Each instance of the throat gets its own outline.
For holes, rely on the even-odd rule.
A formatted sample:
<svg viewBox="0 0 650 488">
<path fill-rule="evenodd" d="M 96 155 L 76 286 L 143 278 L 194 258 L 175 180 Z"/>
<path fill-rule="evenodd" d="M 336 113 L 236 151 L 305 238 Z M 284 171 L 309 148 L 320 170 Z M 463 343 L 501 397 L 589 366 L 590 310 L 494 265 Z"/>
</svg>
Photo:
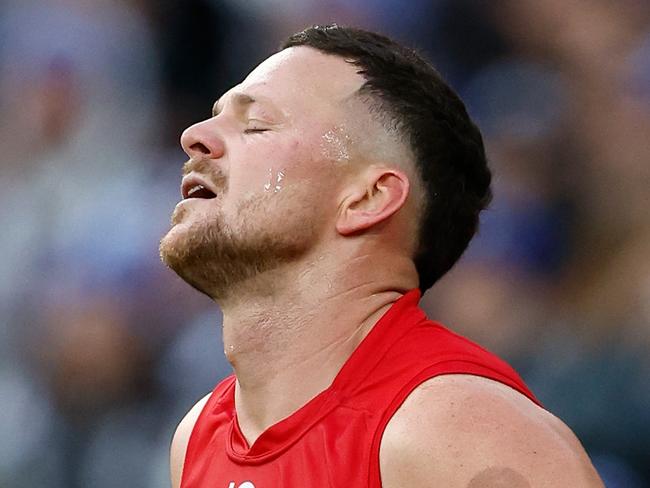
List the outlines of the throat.
<svg viewBox="0 0 650 488">
<path fill-rule="evenodd" d="M 322 392 L 328 389 L 347 361 L 380 318 L 403 293 L 394 287 L 384 288 L 371 283 L 340 290 L 319 290 L 304 286 L 305 280 L 295 279 L 282 281 L 288 285 L 269 296 L 258 293 L 237 295 L 244 298 L 220 304 L 223 312 L 223 339 L 225 352 L 233 367 L 237 380 L 235 390 L 235 404 L 241 432 L 250 445 L 268 428 L 295 413 Z"/>
<path fill-rule="evenodd" d="M 235 390 L 235 405 L 240 431 L 250 447 L 262 433 L 285 418 L 290 417 L 323 391 L 327 390 L 351 353 L 339 354 L 336 348 L 328 347 L 308 353 L 306 349 L 298 348 L 295 344 L 306 344 L 300 337 L 304 333 L 296 331 L 293 335 L 295 342 L 293 347 L 285 341 L 272 334 L 266 335 L 266 341 L 259 347 L 249 349 L 250 342 L 243 348 L 232 347 L 230 357 L 237 379 Z"/>
<path fill-rule="evenodd" d="M 318 380 L 323 378 L 314 378 L 306 379 L 303 374 L 302 385 L 308 385 L 308 388 L 302 388 L 296 377 L 293 381 L 287 378 L 278 379 L 265 388 L 246 389 L 238 380 L 235 389 L 235 406 L 240 431 L 247 442 L 248 446 L 252 446 L 261 434 L 285 419 L 294 415 L 330 386 L 335 373 L 331 380 L 320 383 L 313 382 L 312 379 Z"/>
<path fill-rule="evenodd" d="M 240 430 L 250 447 L 263 432 L 284 419 L 290 417 L 320 394 L 329 388 L 347 361 L 381 316 L 388 310 L 394 300 L 362 317 L 334 335 L 319 334 L 319 326 L 325 323 L 342 323 L 337 320 L 318 320 L 309 327 L 297 327 L 287 336 L 291 339 L 287 341 L 270 333 L 261 342 L 259 336 L 252 341 L 245 341 L 246 349 L 238 349 L 233 343 L 225 348 L 230 350 L 230 359 L 236 374 L 235 403 Z M 257 342 L 260 347 L 249 347 Z"/>
</svg>

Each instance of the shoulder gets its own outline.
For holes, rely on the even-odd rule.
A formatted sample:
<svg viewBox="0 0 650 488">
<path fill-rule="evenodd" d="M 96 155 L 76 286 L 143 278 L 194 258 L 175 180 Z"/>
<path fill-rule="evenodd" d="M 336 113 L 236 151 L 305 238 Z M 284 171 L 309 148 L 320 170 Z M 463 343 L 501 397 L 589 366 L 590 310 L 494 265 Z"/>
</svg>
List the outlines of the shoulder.
<svg viewBox="0 0 650 488">
<path fill-rule="evenodd" d="M 205 405 L 213 393 L 209 393 L 196 403 L 183 418 L 177 427 L 172 440 L 170 454 L 170 464 L 172 487 L 179 488 L 180 486 L 185 456 L 191 433 L 198 418 Z"/>
<path fill-rule="evenodd" d="M 567 426 L 551 414 L 508 386 L 482 377 L 466 375 L 444 375 L 428 380 L 413 391 L 393 417 L 385 430 L 380 449 L 380 467 L 383 488 L 407 486 L 433 487 L 438 486 L 472 488 L 508 487 L 512 488 L 555 487 L 595 488 L 603 485 L 579 441 Z"/>
</svg>

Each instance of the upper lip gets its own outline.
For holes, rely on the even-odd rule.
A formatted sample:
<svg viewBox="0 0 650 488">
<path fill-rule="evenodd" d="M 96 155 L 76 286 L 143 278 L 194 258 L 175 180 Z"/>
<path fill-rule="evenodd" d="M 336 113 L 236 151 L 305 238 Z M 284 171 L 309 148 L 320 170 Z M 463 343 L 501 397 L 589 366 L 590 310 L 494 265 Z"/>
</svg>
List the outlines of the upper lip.
<svg viewBox="0 0 650 488">
<path fill-rule="evenodd" d="M 202 186 L 206 189 L 217 195 L 217 191 L 202 175 L 195 173 L 191 173 L 183 177 L 181 185 L 181 194 L 183 199 L 187 199 L 191 190 L 198 186 Z"/>
</svg>

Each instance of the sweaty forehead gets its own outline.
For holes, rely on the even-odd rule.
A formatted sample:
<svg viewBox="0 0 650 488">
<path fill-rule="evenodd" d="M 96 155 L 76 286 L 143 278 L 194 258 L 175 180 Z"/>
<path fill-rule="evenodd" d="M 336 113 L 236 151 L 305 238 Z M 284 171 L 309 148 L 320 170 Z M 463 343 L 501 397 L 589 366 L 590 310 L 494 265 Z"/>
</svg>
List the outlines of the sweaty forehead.
<svg viewBox="0 0 650 488">
<path fill-rule="evenodd" d="M 357 92 L 364 82 L 364 78 L 356 72 L 359 68 L 339 56 L 329 55 L 309 47 L 298 46 L 286 49 L 275 54 L 265 60 L 250 73 L 238 88 L 244 91 L 258 92 L 268 97 L 283 109 L 289 112 L 307 110 L 312 111 L 334 109 Z"/>
</svg>

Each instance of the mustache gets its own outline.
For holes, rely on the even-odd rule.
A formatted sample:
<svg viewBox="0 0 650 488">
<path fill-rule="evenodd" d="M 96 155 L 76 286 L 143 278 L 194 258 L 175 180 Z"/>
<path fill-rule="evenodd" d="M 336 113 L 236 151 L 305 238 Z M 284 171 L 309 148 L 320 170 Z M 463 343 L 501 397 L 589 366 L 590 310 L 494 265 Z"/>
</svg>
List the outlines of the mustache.
<svg viewBox="0 0 650 488">
<path fill-rule="evenodd" d="M 191 159 L 184 163 L 182 170 L 182 177 L 186 176 L 192 172 L 198 173 L 207 176 L 214 184 L 217 190 L 225 192 L 227 189 L 227 179 L 225 174 L 218 165 L 215 164 L 206 159 Z"/>
<path fill-rule="evenodd" d="M 204 173 L 202 174 L 208 173 L 211 167 L 209 160 L 205 159 L 190 159 L 184 163 L 182 170 L 182 176 L 187 176 L 190 172 Z"/>
</svg>

